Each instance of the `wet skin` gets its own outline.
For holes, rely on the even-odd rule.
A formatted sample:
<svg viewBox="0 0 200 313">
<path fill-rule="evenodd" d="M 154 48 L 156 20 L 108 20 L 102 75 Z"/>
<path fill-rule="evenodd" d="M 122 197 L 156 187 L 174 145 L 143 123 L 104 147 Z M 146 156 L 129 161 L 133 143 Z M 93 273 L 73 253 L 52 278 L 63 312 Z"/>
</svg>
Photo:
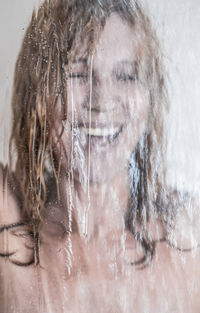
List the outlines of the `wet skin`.
<svg viewBox="0 0 200 313">
<path fill-rule="evenodd" d="M 139 55 L 141 54 L 141 43 L 136 35 L 137 30 L 133 28 L 123 21 L 114 13 L 108 20 L 92 52 L 88 53 L 88 38 L 79 46 L 74 48 L 70 64 L 66 69 L 67 87 L 67 120 L 65 121 L 65 131 L 62 137 L 62 142 L 65 155 L 63 167 L 66 169 L 66 158 L 68 162 L 70 168 L 73 157 L 75 164 L 75 178 L 78 182 L 84 175 L 92 183 L 102 184 L 122 172 L 127 172 L 128 161 L 133 150 L 147 127 L 147 123 L 149 106 L 149 93 L 144 80 L 139 72 L 137 64 Z M 109 140 L 109 136 L 89 136 L 85 130 L 89 128 L 105 131 L 112 129 L 116 129 L 114 138 Z M 79 150 L 79 155 L 82 159 L 83 165 L 72 151 L 77 145 Z M 57 122 L 57 132 L 62 129 L 62 115 Z M 90 177 L 88 178 L 88 166 L 90 171 Z M 59 102 L 58 108 L 62 106 Z M 73 126 L 75 129 L 73 134 Z"/>
<path fill-rule="evenodd" d="M 57 105 L 57 111 L 55 135 L 55 141 L 62 132 L 61 141 L 62 157 L 62 176 L 60 182 L 61 195 L 63 203 L 68 203 L 67 194 L 71 194 L 75 202 L 73 213 L 76 220 L 79 234 L 87 237 L 96 236 L 105 236 L 107 232 L 123 232 L 124 224 L 123 217 L 127 209 L 129 194 L 129 188 L 128 167 L 130 156 L 139 141 L 148 127 L 148 119 L 150 107 L 149 102 L 149 92 L 144 79 L 144 73 L 141 74 L 137 66 L 138 57 L 144 54 L 141 47 L 145 43 L 140 41 L 136 35 L 137 31 L 137 25 L 134 29 L 115 14 L 111 14 L 106 23 L 93 50 L 88 55 L 88 41 L 87 37 L 81 46 L 75 47 L 71 57 L 70 66 L 66 68 L 67 90 L 67 120 L 63 121 L 62 106 L 59 98 Z M 66 173 L 73 167 L 74 187 L 71 191 Z M 112 138 L 109 134 L 113 129 L 117 129 Z M 103 136 L 94 136 L 96 132 L 108 135 Z"/>
<path fill-rule="evenodd" d="M 153 263 L 143 270 L 138 270 L 129 263 L 141 256 L 141 251 L 137 246 L 132 237 L 127 232 L 124 246 L 118 238 L 106 238 L 100 242 L 92 241 L 85 243 L 76 233 L 69 239 L 64 233 L 62 227 L 49 221 L 44 227 L 41 235 L 41 255 L 40 266 L 33 266 L 24 267 L 13 265 L 12 260 L 17 258 L 26 261 L 30 260 L 30 250 L 24 247 L 30 245 L 30 239 L 25 228 L 19 226 L 17 238 L 13 233 L 7 236 L 5 232 L 1 238 L 5 244 L 0 247 L 9 247 L 9 251 L 13 251 L 12 241 L 17 252 L 14 257 L 0 258 L 0 273 L 1 277 L 0 286 L 0 306 L 2 312 L 37 313 L 57 313 L 69 311 L 73 313 L 88 312 L 142 313 L 146 308 L 149 312 L 164 313 L 173 312 L 198 313 L 200 304 L 198 295 L 200 286 L 199 259 L 199 251 L 197 250 L 193 253 L 181 253 L 169 247 L 164 243 L 158 244 Z M 7 202 L 12 205 L 8 207 L 4 206 L 2 222 L 7 225 L 11 222 L 19 221 L 17 202 L 7 188 Z M 71 252 L 68 246 L 71 242 Z M 68 266 L 71 260 L 73 266 Z M 55 212 L 60 210 L 54 208 Z"/>
</svg>

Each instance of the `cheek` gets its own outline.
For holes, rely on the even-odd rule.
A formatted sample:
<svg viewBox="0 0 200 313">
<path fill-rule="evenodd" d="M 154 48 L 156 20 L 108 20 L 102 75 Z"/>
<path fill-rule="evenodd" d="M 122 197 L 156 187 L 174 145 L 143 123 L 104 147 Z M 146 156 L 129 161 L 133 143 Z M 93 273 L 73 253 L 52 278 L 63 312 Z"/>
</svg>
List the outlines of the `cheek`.
<svg viewBox="0 0 200 313">
<path fill-rule="evenodd" d="M 143 87 L 139 87 L 135 88 L 135 90 L 131 92 L 131 90 L 127 96 L 127 106 L 128 106 L 127 110 L 129 114 L 131 124 L 135 125 L 135 127 L 139 128 L 137 129 L 142 131 L 142 130 L 147 123 L 148 116 L 149 112 L 149 92 L 147 88 Z"/>
<path fill-rule="evenodd" d="M 146 119 L 148 114 L 149 106 L 149 92 L 147 88 L 141 86 L 137 86 L 132 92 L 130 89 L 127 95 L 128 111 L 130 115 L 131 120 L 135 120 L 136 121 L 142 119 Z"/>
<path fill-rule="evenodd" d="M 87 104 L 89 92 L 89 86 L 88 88 L 87 84 L 83 84 L 79 83 L 74 80 L 75 81 L 69 81 L 67 85 L 67 110 L 68 120 L 72 121 L 76 121 L 76 119 L 81 118 L 82 115 L 84 111 L 83 108 Z"/>
<path fill-rule="evenodd" d="M 124 141 L 124 142 L 126 146 L 130 151 L 128 152 L 132 152 L 140 139 L 142 135 L 145 131 L 147 127 L 148 122 L 149 110 L 149 94 L 144 87 L 131 92 L 129 92 L 127 96 L 127 104 L 126 108 L 127 114 L 127 124 L 126 137 Z"/>
</svg>

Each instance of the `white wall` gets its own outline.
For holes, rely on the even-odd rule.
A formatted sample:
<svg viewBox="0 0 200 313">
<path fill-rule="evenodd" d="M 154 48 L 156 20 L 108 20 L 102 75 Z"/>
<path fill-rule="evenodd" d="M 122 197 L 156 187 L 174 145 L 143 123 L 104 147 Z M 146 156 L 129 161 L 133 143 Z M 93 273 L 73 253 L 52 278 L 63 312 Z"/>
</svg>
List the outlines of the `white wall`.
<svg viewBox="0 0 200 313">
<path fill-rule="evenodd" d="M 167 59 L 167 68 L 170 80 L 169 86 L 171 102 L 171 109 L 169 119 L 169 138 L 168 161 L 168 178 L 171 184 L 194 191 L 198 191 L 200 186 L 200 167 L 199 163 L 200 157 L 200 92 L 200 42 L 199 38 L 200 34 L 200 9 L 199 0 L 143 0 L 145 6 L 147 6 L 161 40 Z M 0 121 L 0 160 L 7 161 L 7 148 L 11 122 L 10 113 L 10 102 L 11 96 L 14 65 L 27 24 L 30 19 L 34 5 L 38 8 L 39 0 L 1 0 L 0 5 L 0 18 L 1 22 L 0 35 L 1 40 L 0 53 Z"/>
<path fill-rule="evenodd" d="M 194 192 L 199 192 L 200 188 L 200 93 L 200 18 L 200 6 L 199 0 L 143 0 L 147 4 L 154 18 L 153 19 L 157 26 L 157 30 L 161 39 L 167 59 L 167 68 L 169 75 L 169 84 L 171 107 L 168 124 L 169 130 L 168 165 L 168 176 L 171 184 L 176 185 L 184 189 L 188 189 Z"/>
<path fill-rule="evenodd" d="M 1 43 L 0 48 L 0 113 L 0 160 L 2 160 L 5 164 L 7 160 L 8 148 L 8 143 L 10 131 L 11 123 L 10 105 L 12 89 L 12 85 L 14 68 L 16 59 L 19 52 L 20 47 L 21 43 L 23 37 L 28 23 L 31 17 L 34 6 L 37 8 L 39 4 L 39 0 L 0 0 L 0 19 L 1 23 L 0 32 Z"/>
</svg>

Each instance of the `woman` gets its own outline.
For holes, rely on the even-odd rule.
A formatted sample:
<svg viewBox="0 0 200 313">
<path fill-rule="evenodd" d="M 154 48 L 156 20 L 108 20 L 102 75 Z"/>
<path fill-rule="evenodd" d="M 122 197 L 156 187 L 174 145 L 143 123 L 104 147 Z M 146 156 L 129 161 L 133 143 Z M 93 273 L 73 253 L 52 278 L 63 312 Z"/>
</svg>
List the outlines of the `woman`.
<svg viewBox="0 0 200 313">
<path fill-rule="evenodd" d="M 197 295 L 199 290 L 198 267 L 199 253 L 197 249 L 194 259 L 191 253 L 184 254 L 185 264 L 178 254 L 183 250 L 191 250 L 191 244 L 178 236 L 177 215 L 183 214 L 190 197 L 169 190 L 165 182 L 165 143 L 163 129 L 163 116 L 167 108 L 167 102 L 161 56 L 157 39 L 149 20 L 137 2 L 121 0 L 107 1 L 56 0 L 45 2 L 33 17 L 25 36 L 16 66 L 12 105 L 13 111 L 13 124 L 10 148 L 10 160 L 9 169 L 1 169 L 2 174 L 1 233 L 1 305 L 3 312 L 107 312 L 199 312 L 200 304 Z M 14 167 L 14 156 L 16 151 L 16 163 Z M 186 294 L 189 288 L 191 295 Z"/>
</svg>

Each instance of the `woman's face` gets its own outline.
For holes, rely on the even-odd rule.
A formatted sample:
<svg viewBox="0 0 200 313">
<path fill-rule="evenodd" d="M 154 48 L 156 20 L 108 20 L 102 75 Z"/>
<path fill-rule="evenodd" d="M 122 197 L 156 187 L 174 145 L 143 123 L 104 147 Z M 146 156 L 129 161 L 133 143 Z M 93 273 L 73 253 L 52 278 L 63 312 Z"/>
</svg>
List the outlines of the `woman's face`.
<svg viewBox="0 0 200 313">
<path fill-rule="evenodd" d="M 147 124 L 149 105 L 149 96 L 148 89 L 143 82 L 139 79 L 138 66 L 138 57 L 142 50 L 142 44 L 139 40 L 138 32 L 126 23 L 116 14 L 112 14 L 107 20 L 106 24 L 97 41 L 94 47 L 93 53 L 88 52 L 88 38 L 73 51 L 71 66 L 66 70 L 67 80 L 67 120 L 63 121 L 59 120 L 60 125 L 64 126 L 64 131 L 61 140 L 63 150 L 62 165 L 67 171 L 72 166 L 74 170 L 75 179 L 83 184 L 88 180 L 91 183 L 102 183 L 115 177 L 120 171 L 124 171 L 127 167 L 130 156 L 145 130 Z"/>
</svg>

